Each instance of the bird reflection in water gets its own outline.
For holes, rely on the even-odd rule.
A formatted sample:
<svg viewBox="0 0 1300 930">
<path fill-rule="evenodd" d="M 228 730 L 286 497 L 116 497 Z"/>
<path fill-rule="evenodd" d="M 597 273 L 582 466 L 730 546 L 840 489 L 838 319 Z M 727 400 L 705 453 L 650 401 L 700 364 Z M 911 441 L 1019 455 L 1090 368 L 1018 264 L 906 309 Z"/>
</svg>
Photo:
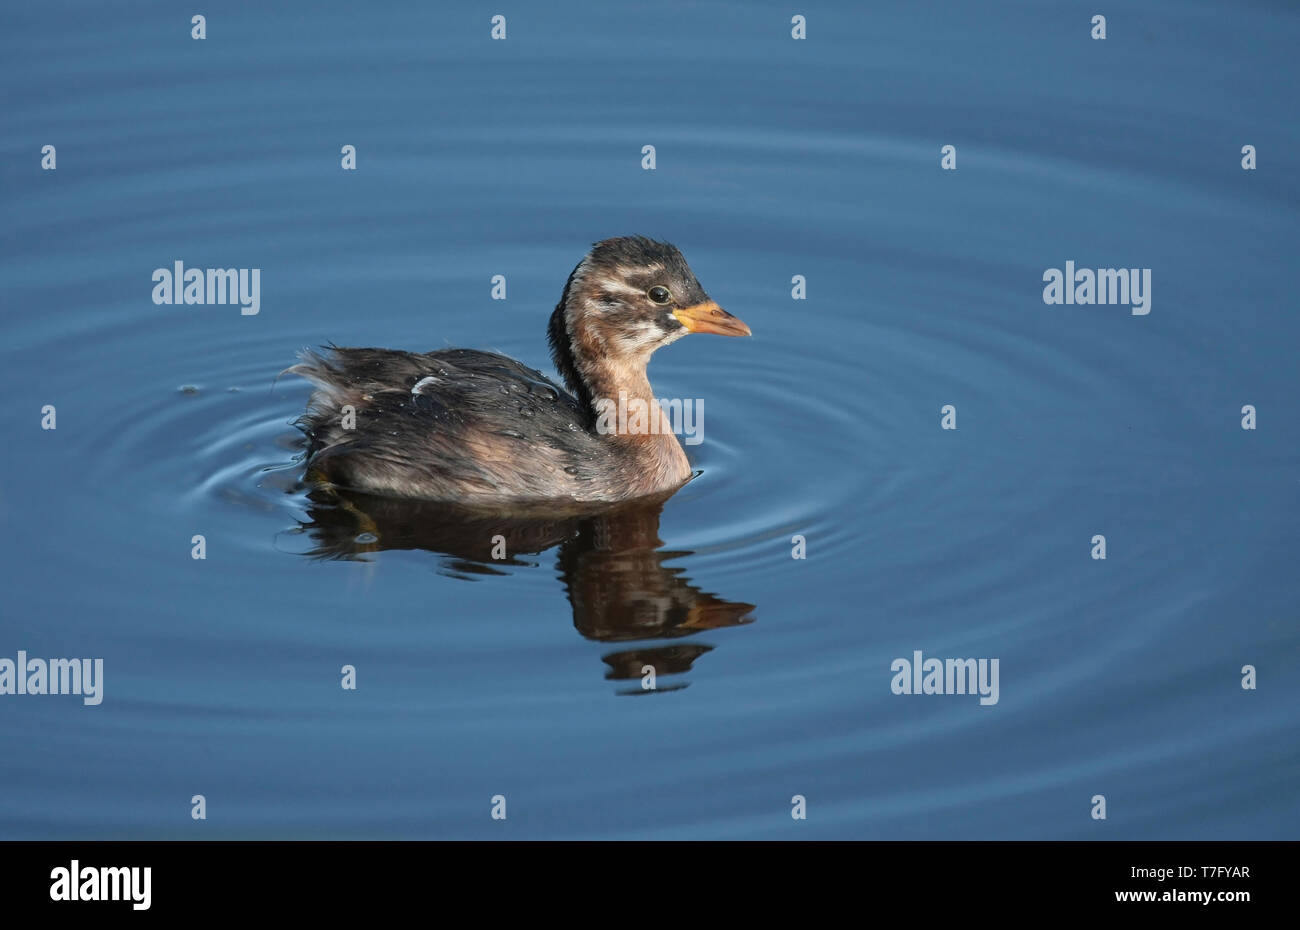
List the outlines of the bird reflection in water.
<svg viewBox="0 0 1300 930">
<path fill-rule="evenodd" d="M 460 577 L 503 574 L 502 565 L 527 565 L 519 556 L 537 555 L 557 546 L 557 571 L 572 606 L 575 629 L 587 639 L 610 643 L 679 638 L 705 631 L 753 622 L 754 605 L 724 600 L 690 584 L 681 567 L 664 564 L 691 555 L 689 551 L 664 551 L 658 533 L 664 497 L 598 510 L 560 512 L 516 508 L 509 514 L 476 511 L 450 504 L 391 499 L 317 487 L 309 492 L 308 518 L 301 526 L 315 544 L 306 554 L 315 558 L 364 560 L 369 554 L 384 550 L 426 550 L 443 556 L 442 572 Z M 653 667 L 655 677 L 685 673 L 713 646 L 693 642 L 615 650 L 604 655 L 607 680 L 641 681 Z M 638 686 L 618 693 L 641 694 L 685 688 L 684 681 L 647 688 Z"/>
</svg>

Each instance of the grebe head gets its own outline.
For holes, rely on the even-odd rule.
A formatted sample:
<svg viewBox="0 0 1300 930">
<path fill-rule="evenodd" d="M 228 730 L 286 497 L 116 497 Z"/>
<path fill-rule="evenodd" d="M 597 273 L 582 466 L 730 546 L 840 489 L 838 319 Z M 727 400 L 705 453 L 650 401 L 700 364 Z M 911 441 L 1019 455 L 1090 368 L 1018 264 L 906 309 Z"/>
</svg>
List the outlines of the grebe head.
<svg viewBox="0 0 1300 930">
<path fill-rule="evenodd" d="M 637 236 L 602 240 L 595 245 L 570 276 L 550 324 L 552 359 L 570 387 L 588 400 L 597 381 L 622 381 L 642 377 L 652 352 L 690 333 L 712 333 L 731 336 L 749 336 L 749 327 L 710 300 L 679 250 L 673 245 Z"/>
</svg>

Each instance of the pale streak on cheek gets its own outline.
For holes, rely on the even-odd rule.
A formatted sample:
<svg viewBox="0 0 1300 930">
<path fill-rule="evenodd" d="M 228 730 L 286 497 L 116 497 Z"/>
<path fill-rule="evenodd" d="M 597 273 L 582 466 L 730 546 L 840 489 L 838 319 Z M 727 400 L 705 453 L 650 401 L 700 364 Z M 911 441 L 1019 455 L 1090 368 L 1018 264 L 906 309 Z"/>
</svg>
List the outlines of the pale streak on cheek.
<svg viewBox="0 0 1300 930">
<path fill-rule="evenodd" d="M 656 347 L 662 343 L 665 335 L 661 329 L 654 323 L 639 323 L 634 332 L 619 336 L 619 342 L 622 349 L 629 354 L 640 352 Z"/>
</svg>

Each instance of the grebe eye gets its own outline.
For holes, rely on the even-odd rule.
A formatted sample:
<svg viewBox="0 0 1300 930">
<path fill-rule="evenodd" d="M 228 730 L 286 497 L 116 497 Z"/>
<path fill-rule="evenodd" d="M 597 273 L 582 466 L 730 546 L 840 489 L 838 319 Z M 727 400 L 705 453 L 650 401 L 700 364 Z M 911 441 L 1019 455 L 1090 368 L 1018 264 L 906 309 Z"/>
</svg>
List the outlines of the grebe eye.
<svg viewBox="0 0 1300 930">
<path fill-rule="evenodd" d="M 671 300 L 671 293 L 666 287 L 660 286 L 654 286 L 646 293 L 650 300 L 657 304 L 668 304 Z"/>
</svg>

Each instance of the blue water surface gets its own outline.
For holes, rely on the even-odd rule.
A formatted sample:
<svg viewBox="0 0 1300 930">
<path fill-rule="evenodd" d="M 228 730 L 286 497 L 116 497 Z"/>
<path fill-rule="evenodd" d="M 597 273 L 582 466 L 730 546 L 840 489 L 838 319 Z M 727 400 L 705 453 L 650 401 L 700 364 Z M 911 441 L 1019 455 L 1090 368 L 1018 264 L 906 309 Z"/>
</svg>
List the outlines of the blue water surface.
<svg viewBox="0 0 1300 930">
<path fill-rule="evenodd" d="M 1300 833 L 1300 587 L 1297 576 L 1300 434 L 1295 261 L 1300 203 L 1295 3 L 1144 0 L 1110 6 L 1105 40 L 1091 39 L 1093 6 L 1074 2 L 706 3 L 311 3 L 8 3 L 0 13 L 0 278 L 3 282 L 0 656 L 102 657 L 105 699 L 0 694 L 0 838 L 1291 838 Z M 549 371 L 544 327 L 568 273 L 594 239 L 636 233 L 675 241 L 713 297 L 753 327 L 752 341 L 693 336 L 657 354 L 650 372 L 659 395 L 705 400 L 704 443 L 688 448 L 700 476 L 657 511 L 609 526 L 571 525 L 495 566 L 457 552 L 460 541 L 370 533 L 347 511 L 317 507 L 301 484 L 295 428 L 310 388 L 280 373 L 307 344 L 492 348 Z M 261 269 L 260 309 L 154 304 L 152 273 L 174 264 Z M 1043 303 L 1043 273 L 1071 261 L 1081 268 L 1151 268 L 1150 310 Z M 998 658 L 1000 697 L 893 694 L 891 662 L 923 656 Z M 191 39 L 194 12 L 206 16 L 206 40 Z M 806 16 L 807 39 L 791 38 L 793 14 Z M 356 171 L 341 168 L 342 146 L 356 146 Z M 506 40 L 490 38 L 495 13 L 507 18 Z"/>
</svg>

